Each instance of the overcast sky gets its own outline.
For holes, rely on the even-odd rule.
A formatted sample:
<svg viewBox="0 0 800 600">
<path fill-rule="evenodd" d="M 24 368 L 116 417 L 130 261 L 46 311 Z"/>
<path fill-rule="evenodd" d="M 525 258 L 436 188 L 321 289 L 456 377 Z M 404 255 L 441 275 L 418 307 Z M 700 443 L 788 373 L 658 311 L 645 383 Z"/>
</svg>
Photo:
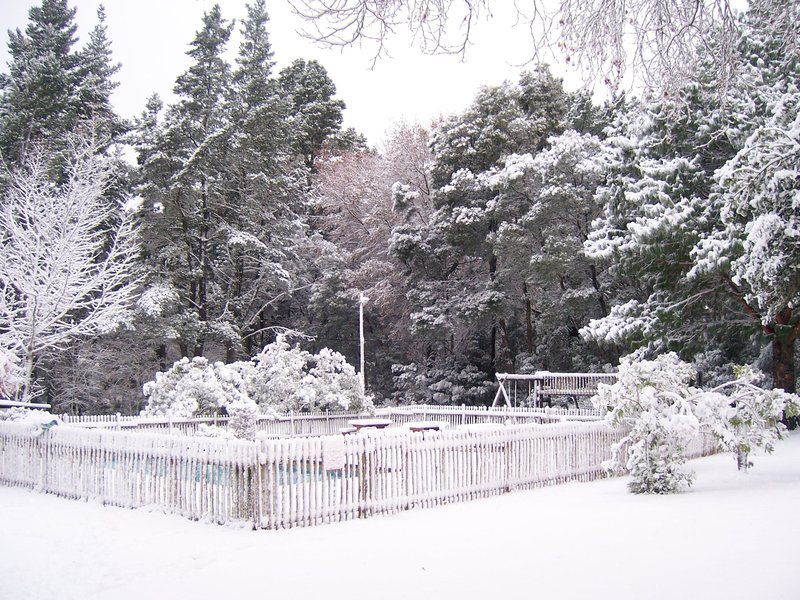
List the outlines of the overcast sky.
<svg viewBox="0 0 800 600">
<path fill-rule="evenodd" d="M 346 102 L 345 123 L 366 134 L 371 143 L 378 143 L 392 123 L 401 119 L 427 124 L 438 116 L 463 110 L 481 85 L 497 84 L 506 79 L 516 80 L 529 47 L 528 32 L 522 27 L 514 28 L 514 15 L 499 8 L 490 22 L 480 24 L 464 62 L 454 56 L 427 56 L 410 47 L 407 39 L 396 39 L 391 46 L 392 57 L 382 59 L 371 69 L 374 46 L 338 50 L 323 49 L 297 34 L 303 23 L 292 14 L 285 0 L 275 0 L 267 5 L 271 18 L 269 30 L 279 69 L 297 58 L 316 59 L 327 69 L 337 87 L 339 97 Z M 201 22 L 202 14 L 215 3 L 210 0 L 70 0 L 70 6 L 76 6 L 81 45 L 95 23 L 97 6 L 104 3 L 115 57 L 123 65 L 118 77 L 120 85 L 112 99 L 117 109 L 123 116 L 132 117 L 142 112 L 146 98 L 153 92 L 158 92 L 166 102 L 171 101 L 174 79 L 190 65 L 185 52 Z M 3 37 L 0 60 L 7 61 L 7 29 L 26 26 L 28 8 L 40 2 L 29 0 L 0 0 L 0 21 Z M 245 0 L 221 0 L 224 18 L 241 20 L 245 13 Z M 566 79 L 568 89 L 577 88 L 577 77 L 553 69 Z M 238 37 L 229 45 L 232 59 L 238 46 Z"/>
</svg>

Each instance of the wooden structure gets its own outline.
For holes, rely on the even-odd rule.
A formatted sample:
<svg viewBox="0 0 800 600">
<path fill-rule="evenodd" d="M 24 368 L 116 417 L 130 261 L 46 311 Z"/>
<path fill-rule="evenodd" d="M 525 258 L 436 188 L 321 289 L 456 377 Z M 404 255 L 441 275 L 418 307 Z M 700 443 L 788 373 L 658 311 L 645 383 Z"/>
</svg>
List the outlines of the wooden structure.
<svg viewBox="0 0 800 600">
<path fill-rule="evenodd" d="M 502 398 L 505 405 L 511 408 L 523 406 L 541 407 L 550 404 L 554 398 L 562 397 L 573 401 L 578 409 L 578 398 L 590 398 L 597 393 L 598 383 L 611 384 L 616 383 L 617 377 L 616 373 L 552 373 L 548 371 L 538 371 L 532 374 L 521 374 L 497 373 L 498 389 L 491 407 L 496 407 Z"/>
</svg>

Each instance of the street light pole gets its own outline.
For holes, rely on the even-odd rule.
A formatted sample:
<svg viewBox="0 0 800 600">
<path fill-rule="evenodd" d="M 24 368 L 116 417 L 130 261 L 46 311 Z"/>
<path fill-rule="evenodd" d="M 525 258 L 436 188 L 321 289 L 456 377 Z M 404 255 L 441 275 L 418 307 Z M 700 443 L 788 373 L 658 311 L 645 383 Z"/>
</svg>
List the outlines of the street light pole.
<svg viewBox="0 0 800 600">
<path fill-rule="evenodd" d="M 359 297 L 359 326 L 360 348 L 360 362 L 359 381 L 362 394 L 365 394 L 365 373 L 364 369 L 365 359 L 365 349 L 364 326 L 364 306 L 369 299 L 362 292 Z"/>
</svg>

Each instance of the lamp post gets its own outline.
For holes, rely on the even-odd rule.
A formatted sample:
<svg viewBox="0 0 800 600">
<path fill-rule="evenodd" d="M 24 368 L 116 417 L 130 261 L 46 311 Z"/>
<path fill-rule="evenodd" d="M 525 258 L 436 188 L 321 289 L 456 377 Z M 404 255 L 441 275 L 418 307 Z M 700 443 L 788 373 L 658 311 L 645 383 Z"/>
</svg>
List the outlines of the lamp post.
<svg viewBox="0 0 800 600">
<path fill-rule="evenodd" d="M 359 380 L 362 394 L 365 394 L 365 374 L 364 370 L 365 356 L 364 320 L 364 306 L 369 299 L 362 292 L 359 297 L 359 326 L 360 348 L 360 363 Z"/>
</svg>

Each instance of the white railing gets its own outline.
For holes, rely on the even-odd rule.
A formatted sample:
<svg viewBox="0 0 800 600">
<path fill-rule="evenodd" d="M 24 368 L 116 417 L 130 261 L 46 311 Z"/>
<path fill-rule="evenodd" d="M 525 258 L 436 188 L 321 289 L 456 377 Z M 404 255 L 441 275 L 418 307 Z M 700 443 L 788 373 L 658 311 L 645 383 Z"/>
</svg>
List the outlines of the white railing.
<svg viewBox="0 0 800 600">
<path fill-rule="evenodd" d="M 538 371 L 532 374 L 497 373 L 498 388 L 492 406 L 496 406 L 502 401 L 508 407 L 516 407 L 527 405 L 538 407 L 542 405 L 545 399 L 550 400 L 554 398 L 570 398 L 576 402 L 580 398 L 590 398 L 597 393 L 597 387 L 599 383 L 612 384 L 618 379 L 616 373 L 552 373 L 548 371 Z"/>
<path fill-rule="evenodd" d="M 478 406 L 406 405 L 379 409 L 375 412 L 399 422 L 423 419 L 429 417 L 446 420 L 452 425 L 479 423 L 505 423 L 509 421 L 516 423 L 535 423 L 558 422 L 566 420 L 575 421 L 593 421 L 603 419 L 604 412 L 592 409 L 567 409 L 552 407 L 512 407 L 504 406 L 494 407 Z M 404 418 L 410 415 L 414 417 L 411 419 Z"/>
<path fill-rule="evenodd" d="M 429 417 L 446 422 L 451 426 L 482 423 L 543 423 L 567 420 L 599 420 L 603 413 L 594 410 L 550 408 L 520 408 L 472 406 L 410 405 L 375 409 L 376 415 L 392 419 L 395 425 L 402 425 L 412 421 L 425 420 Z M 65 423 L 83 427 L 120 429 L 192 435 L 202 425 L 213 425 L 226 426 L 228 417 L 200 417 L 177 419 L 135 416 L 101 415 L 77 416 L 61 415 Z M 266 435 L 280 437 L 319 435 L 337 433 L 352 420 L 365 417 L 366 413 L 354 412 L 291 413 L 259 417 L 256 430 Z"/>
<path fill-rule="evenodd" d="M 190 435 L 196 432 L 201 425 L 227 426 L 228 418 L 221 416 L 182 418 L 105 415 L 85 415 L 79 416 L 59 415 L 65 423 L 80 427 L 168 433 Z M 362 412 L 342 412 L 290 413 L 278 415 L 263 415 L 258 418 L 256 428 L 258 432 L 271 436 L 292 436 L 323 435 L 337 432 L 351 420 L 369 416 Z"/>
<path fill-rule="evenodd" d="M 58 425 L 44 433 L 24 423 L 0 422 L 0 482 L 76 498 L 93 498 L 108 504 L 127 507 L 153 506 L 194 519 L 208 519 L 215 522 L 244 521 L 256 528 L 274 529 L 319 524 L 465 500 L 567 481 L 586 481 L 606 476 L 600 462 L 610 457 L 610 446 L 624 435 L 602 423 L 563 423 L 546 425 L 480 426 L 436 432 L 414 433 L 398 430 L 310 438 L 264 439 L 255 442 L 196 438 Z M 693 457 L 712 452 L 714 444 L 705 438 L 690 449 Z"/>
</svg>

